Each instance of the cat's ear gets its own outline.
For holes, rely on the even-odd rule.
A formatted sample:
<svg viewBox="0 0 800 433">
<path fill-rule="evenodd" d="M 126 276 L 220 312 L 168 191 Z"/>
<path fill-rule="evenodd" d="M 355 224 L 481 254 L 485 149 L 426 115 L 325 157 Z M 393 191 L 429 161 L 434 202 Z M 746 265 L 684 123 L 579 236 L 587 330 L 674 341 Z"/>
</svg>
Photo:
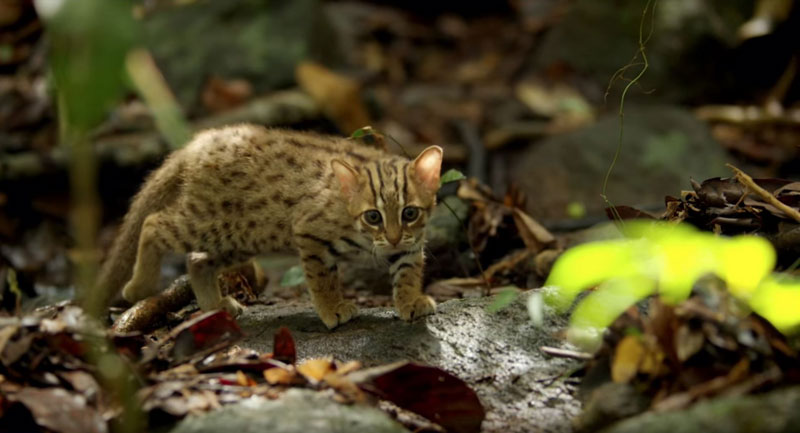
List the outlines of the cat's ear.
<svg viewBox="0 0 800 433">
<path fill-rule="evenodd" d="M 344 161 L 339 159 L 333 159 L 331 162 L 331 167 L 339 182 L 342 194 L 346 199 L 350 200 L 357 191 L 359 187 L 358 176 L 354 168 Z"/>
<path fill-rule="evenodd" d="M 439 190 L 440 173 L 443 155 L 443 151 L 441 147 L 437 146 L 430 146 L 421 152 L 413 162 L 413 172 L 418 182 L 429 191 L 434 193 Z"/>
</svg>

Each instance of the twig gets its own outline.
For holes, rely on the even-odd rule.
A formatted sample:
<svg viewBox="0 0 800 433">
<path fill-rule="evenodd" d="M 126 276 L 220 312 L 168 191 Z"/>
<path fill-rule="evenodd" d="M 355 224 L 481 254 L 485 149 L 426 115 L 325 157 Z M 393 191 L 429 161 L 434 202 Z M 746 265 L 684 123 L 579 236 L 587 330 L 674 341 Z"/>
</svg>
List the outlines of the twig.
<svg viewBox="0 0 800 433">
<path fill-rule="evenodd" d="M 776 198 L 773 194 L 756 184 L 751 177 L 736 167 L 730 164 L 725 165 L 734 172 L 737 180 L 751 191 L 759 195 L 770 204 L 774 206 L 796 221 L 800 223 L 800 212 L 788 206 Z"/>
<path fill-rule="evenodd" d="M 549 355 L 556 357 L 573 359 L 586 361 L 595 358 L 592 354 L 586 352 L 582 352 L 565 349 L 554 348 L 554 347 L 543 346 L 539 348 L 543 352 Z"/>
</svg>

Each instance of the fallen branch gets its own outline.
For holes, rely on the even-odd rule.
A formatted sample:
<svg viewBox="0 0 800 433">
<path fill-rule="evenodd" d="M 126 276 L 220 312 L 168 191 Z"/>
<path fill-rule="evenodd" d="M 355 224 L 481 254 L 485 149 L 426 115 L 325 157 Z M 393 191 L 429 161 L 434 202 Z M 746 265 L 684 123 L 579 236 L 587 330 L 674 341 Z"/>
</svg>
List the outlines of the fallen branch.
<svg viewBox="0 0 800 433">
<path fill-rule="evenodd" d="M 193 122 L 191 126 L 194 131 L 236 123 L 254 123 L 264 125 L 289 125 L 316 118 L 320 116 L 319 108 L 309 95 L 299 90 L 287 90 L 273 93 L 256 99 L 241 107 L 227 111 Z M 135 166 L 145 162 L 158 160 L 170 151 L 161 134 L 156 131 L 147 132 L 131 133 L 96 138 L 93 143 L 98 160 L 103 163 L 111 162 L 119 166 Z M 69 155 L 68 150 L 65 145 L 57 145 L 48 153 L 28 152 L 2 155 L 0 159 L 0 181 L 31 177 L 47 172 L 66 169 Z"/>
<path fill-rule="evenodd" d="M 566 349 L 562 349 L 551 347 L 545 346 L 541 346 L 540 350 L 548 355 L 556 357 L 573 359 L 586 361 L 595 358 L 592 354 L 584 352 L 575 351 Z"/>
<path fill-rule="evenodd" d="M 773 194 L 756 184 L 751 177 L 736 167 L 730 164 L 726 164 L 735 174 L 736 179 L 744 186 L 761 197 L 770 204 L 774 206 L 796 221 L 800 223 L 800 212 L 777 199 Z"/>
<path fill-rule="evenodd" d="M 126 334 L 134 332 L 149 332 L 163 325 L 169 313 L 177 311 L 190 303 L 194 298 L 188 276 L 182 275 L 163 291 L 138 302 L 123 313 L 113 324 L 112 329 L 116 334 Z M 254 299 L 265 289 L 267 282 L 264 273 L 256 263 L 251 261 L 236 267 L 224 273 L 220 278 L 223 294 L 232 294 L 237 291 L 245 291 L 247 296 Z"/>
</svg>

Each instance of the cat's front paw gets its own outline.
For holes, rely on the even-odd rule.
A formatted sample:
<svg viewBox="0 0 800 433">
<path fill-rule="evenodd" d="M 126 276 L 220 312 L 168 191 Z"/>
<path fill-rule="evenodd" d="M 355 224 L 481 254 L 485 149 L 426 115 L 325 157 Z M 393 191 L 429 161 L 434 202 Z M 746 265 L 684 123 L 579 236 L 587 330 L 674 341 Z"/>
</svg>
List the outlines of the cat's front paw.
<svg viewBox="0 0 800 433">
<path fill-rule="evenodd" d="M 356 316 L 358 309 L 352 302 L 341 302 L 337 307 L 323 311 L 318 311 L 318 315 L 325 325 L 330 329 L 332 329 L 349 321 Z"/>
<path fill-rule="evenodd" d="M 425 295 L 421 295 L 402 305 L 396 305 L 396 308 L 401 319 L 408 321 L 414 320 L 416 318 L 432 314 L 436 311 L 436 302 L 429 296 Z"/>
<path fill-rule="evenodd" d="M 229 313 L 232 317 L 236 317 L 240 315 L 244 310 L 244 306 L 240 304 L 237 300 L 230 296 L 226 296 L 221 299 L 220 303 L 219 308 Z"/>
</svg>

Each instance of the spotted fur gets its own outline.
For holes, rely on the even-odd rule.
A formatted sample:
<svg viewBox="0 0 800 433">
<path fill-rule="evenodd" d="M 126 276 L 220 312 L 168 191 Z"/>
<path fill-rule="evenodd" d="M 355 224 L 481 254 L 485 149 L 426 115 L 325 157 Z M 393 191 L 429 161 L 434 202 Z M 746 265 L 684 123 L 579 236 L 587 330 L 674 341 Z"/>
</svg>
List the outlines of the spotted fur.
<svg viewBox="0 0 800 433">
<path fill-rule="evenodd" d="M 435 204 L 442 154 L 436 145 L 425 150 L 413 162 L 345 139 L 245 125 L 239 125 L 200 132 L 186 147 L 173 153 L 147 180 L 133 202 L 97 282 L 108 293 L 122 289 L 123 298 L 133 303 L 156 292 L 162 256 L 169 251 L 186 254 L 191 285 L 200 307 L 205 310 L 221 308 L 238 315 L 243 308 L 231 297 L 222 297 L 215 279 L 219 272 L 264 253 L 293 250 L 299 254 L 316 312 L 329 329 L 346 322 L 356 315 L 356 306 L 343 299 L 338 274 L 339 265 L 345 261 L 368 260 L 387 263 L 394 290 L 395 307 L 402 319 L 409 320 L 435 311 L 435 301 L 422 293 L 424 226 Z"/>
</svg>

